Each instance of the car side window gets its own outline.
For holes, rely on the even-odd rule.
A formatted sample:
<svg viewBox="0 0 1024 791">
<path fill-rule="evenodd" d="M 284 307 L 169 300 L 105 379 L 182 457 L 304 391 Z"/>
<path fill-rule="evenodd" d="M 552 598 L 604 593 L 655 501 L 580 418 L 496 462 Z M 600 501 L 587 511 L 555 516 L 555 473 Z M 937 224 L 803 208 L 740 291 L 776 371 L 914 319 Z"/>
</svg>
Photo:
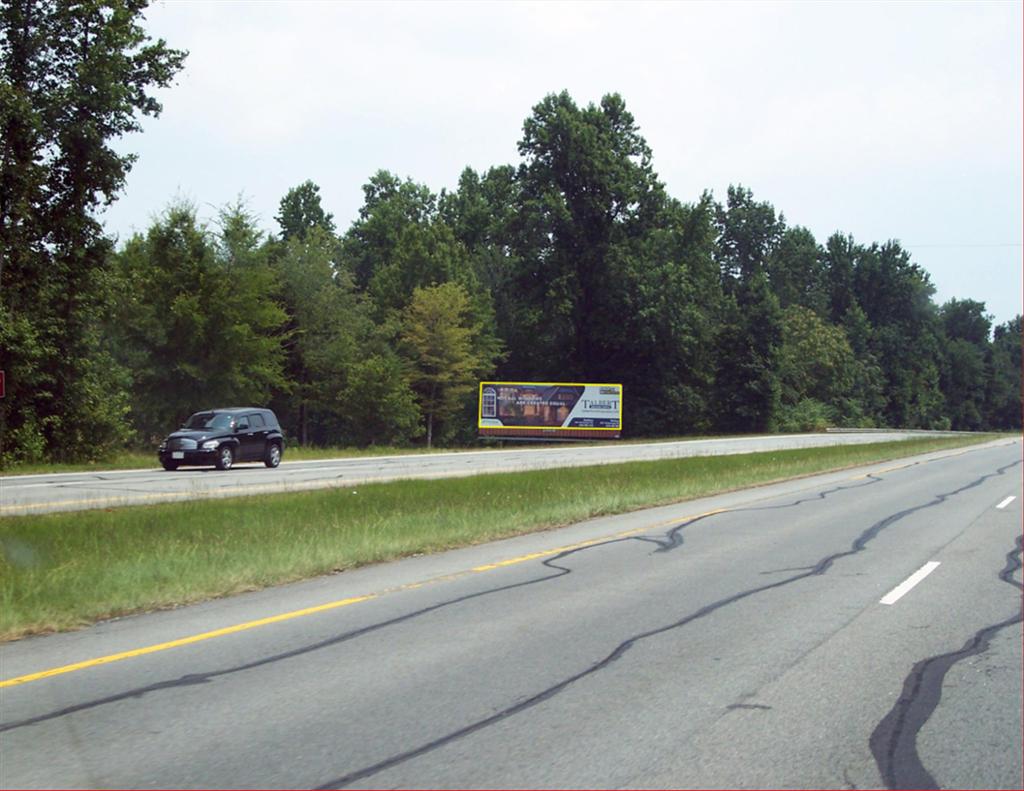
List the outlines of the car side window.
<svg viewBox="0 0 1024 791">
<path fill-rule="evenodd" d="M 265 427 L 264 421 L 262 416 L 258 414 L 253 414 L 246 417 L 251 428 L 257 429 L 261 429 Z"/>
</svg>

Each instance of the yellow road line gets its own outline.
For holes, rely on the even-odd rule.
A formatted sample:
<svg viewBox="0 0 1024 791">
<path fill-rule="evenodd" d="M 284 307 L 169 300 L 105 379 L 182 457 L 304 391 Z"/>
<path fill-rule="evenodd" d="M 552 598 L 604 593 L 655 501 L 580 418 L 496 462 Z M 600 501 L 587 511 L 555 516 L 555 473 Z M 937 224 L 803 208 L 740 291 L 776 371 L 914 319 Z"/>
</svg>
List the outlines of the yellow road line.
<svg viewBox="0 0 1024 791">
<path fill-rule="evenodd" d="M 0 689 L 101 665 L 195 643 L 267 625 L 346 606 L 375 598 L 377 593 L 350 598 L 235 625 L 141 648 L 118 653 L 0 681 Z"/>
<path fill-rule="evenodd" d="M 170 641 L 20 676 L 0 681 L 0 688 L 5 688 L 102 665 L 196 643 L 260 627 L 351 605 L 373 599 L 388 593 L 415 589 L 431 583 L 451 580 L 472 573 L 484 572 L 603 543 L 672 524 L 687 522 L 700 517 L 723 512 L 726 508 L 701 514 L 659 522 L 610 536 L 585 541 L 540 552 L 532 553 L 415 583 L 361 596 L 357 596 L 285 613 Z"/>
</svg>

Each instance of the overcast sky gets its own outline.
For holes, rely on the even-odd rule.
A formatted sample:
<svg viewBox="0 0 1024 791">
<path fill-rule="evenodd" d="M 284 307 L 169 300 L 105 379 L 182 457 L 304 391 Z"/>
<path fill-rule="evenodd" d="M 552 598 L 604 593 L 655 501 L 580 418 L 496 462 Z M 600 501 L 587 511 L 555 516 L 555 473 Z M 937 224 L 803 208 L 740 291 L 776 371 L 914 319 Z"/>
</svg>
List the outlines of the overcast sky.
<svg viewBox="0 0 1024 791">
<path fill-rule="evenodd" d="M 1022 312 L 1022 139 L 1022 29 L 1022 2 L 791 3 L 611 2 L 270 2 L 157 0 L 146 13 L 149 33 L 191 53 L 174 87 L 159 93 L 165 112 L 119 146 L 140 155 L 122 196 L 106 213 L 107 228 L 122 239 L 147 227 L 177 195 L 196 202 L 204 219 L 241 195 L 267 231 L 276 231 L 276 206 L 288 189 L 312 178 L 341 232 L 348 228 L 362 202 L 361 186 L 380 168 L 439 189 L 454 186 L 462 169 L 516 163 L 523 122 L 544 95 L 567 89 L 581 107 L 615 91 L 621 94 L 653 151 L 655 169 L 673 197 L 692 203 L 707 188 L 723 201 L 728 184 L 743 184 L 823 242 L 837 229 L 864 243 L 898 238 L 931 275 L 939 304 L 953 297 L 982 300 L 999 323 Z"/>
</svg>

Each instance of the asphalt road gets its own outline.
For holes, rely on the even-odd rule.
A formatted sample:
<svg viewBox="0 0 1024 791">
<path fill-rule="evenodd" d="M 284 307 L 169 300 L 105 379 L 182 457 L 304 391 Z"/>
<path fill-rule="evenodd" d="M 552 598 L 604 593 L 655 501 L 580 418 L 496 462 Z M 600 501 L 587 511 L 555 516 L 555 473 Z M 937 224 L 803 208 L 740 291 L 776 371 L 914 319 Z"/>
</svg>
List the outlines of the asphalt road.
<svg viewBox="0 0 1024 791">
<path fill-rule="evenodd" d="M 370 568 L 196 606 L 104 623 L 80 632 L 0 645 L 0 788 L 89 787 L 764 788 L 1018 788 L 1022 787 L 1021 441 L 1006 440 L 579 524 L 565 529 Z M 931 570 L 909 590 L 901 583 Z"/>
<path fill-rule="evenodd" d="M 889 432 L 805 434 L 657 443 L 611 443 L 596 445 L 388 456 L 285 463 L 273 471 L 260 464 L 238 465 L 226 473 L 209 468 L 184 468 L 170 473 L 161 469 L 54 474 L 0 477 L 0 516 L 157 503 L 176 500 L 239 496 L 355 485 L 400 479 L 453 477 L 485 473 L 602 464 L 703 455 L 717 455 L 831 445 L 887 441 L 920 437 L 922 432 Z"/>
</svg>

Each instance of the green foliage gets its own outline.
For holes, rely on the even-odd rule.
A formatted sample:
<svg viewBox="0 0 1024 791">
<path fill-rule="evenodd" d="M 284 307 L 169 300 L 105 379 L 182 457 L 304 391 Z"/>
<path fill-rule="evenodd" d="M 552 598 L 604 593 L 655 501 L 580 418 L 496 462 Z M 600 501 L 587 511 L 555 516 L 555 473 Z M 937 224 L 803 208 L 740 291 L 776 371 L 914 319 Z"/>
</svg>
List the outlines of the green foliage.
<svg viewBox="0 0 1024 791">
<path fill-rule="evenodd" d="M 342 261 L 352 274 L 358 290 L 365 290 L 380 266 L 392 258 L 403 232 L 408 227 L 429 223 L 436 211 L 436 197 L 425 186 L 414 184 L 410 179 L 403 182 L 397 177 L 383 170 L 377 172 L 363 188 L 365 199 L 358 217 L 344 237 L 342 244 Z"/>
<path fill-rule="evenodd" d="M 135 158 L 118 152 L 111 144 L 123 135 L 140 130 L 139 115 L 158 115 L 161 107 L 148 91 L 168 85 L 183 63 L 185 54 L 148 39 L 140 24 L 146 2 L 126 0 L 67 3 L 54 0 L 10 0 L 0 5 L 0 326 L 4 327 L 3 364 L 13 387 L 0 406 L 0 462 L 44 454 L 51 459 L 92 458 L 127 440 L 125 375 L 103 350 L 100 328 L 111 294 L 106 270 L 110 245 L 103 235 L 96 211 L 115 199 Z"/>
<path fill-rule="evenodd" d="M 808 308 L 793 306 L 784 311 L 782 322 L 782 342 L 778 362 L 782 404 L 792 406 L 809 399 L 836 407 L 851 390 L 857 375 L 857 361 L 842 327 L 829 324 Z"/>
<path fill-rule="evenodd" d="M 972 300 L 960 300 L 952 299 L 940 308 L 940 319 L 947 339 L 944 345 L 945 356 L 941 370 L 941 386 L 946 402 L 945 414 L 950 418 L 952 428 L 959 430 L 978 430 L 988 424 L 985 417 L 987 384 L 991 377 L 987 375 L 986 367 L 991 364 L 989 341 L 991 318 L 985 312 L 985 304 Z"/>
<path fill-rule="evenodd" d="M 823 257 L 825 269 L 825 281 L 828 297 L 828 311 L 833 323 L 841 323 L 848 312 L 857 305 L 853 284 L 858 248 L 852 236 L 836 232 L 827 241 Z"/>
<path fill-rule="evenodd" d="M 798 227 L 785 230 L 778 244 L 772 251 L 767 263 L 768 277 L 783 310 L 795 305 L 806 308 L 825 318 L 829 313 L 829 297 L 823 251 L 818 246 L 812 234 L 806 228 Z"/>
<path fill-rule="evenodd" d="M 986 390 L 986 424 L 993 428 L 1022 430 L 1022 341 L 1022 319 L 1019 315 L 1010 321 L 995 327 L 989 361 L 988 378 Z"/>
<path fill-rule="evenodd" d="M 454 282 L 426 288 L 417 288 L 402 318 L 402 342 L 409 369 L 408 378 L 426 421 L 426 435 L 428 448 L 432 445 L 435 420 L 440 423 L 450 418 L 458 409 L 463 396 L 473 391 L 477 380 L 491 371 L 495 355 L 492 350 L 474 348 L 474 339 L 481 334 L 482 327 L 473 320 L 470 298 L 461 286 Z"/>
<path fill-rule="evenodd" d="M 735 296 L 731 295 L 725 300 L 717 342 L 718 367 L 714 388 L 716 423 L 719 430 L 729 433 L 752 432 L 765 432 L 773 429 L 780 396 L 780 384 L 778 374 L 778 356 L 782 340 L 782 321 L 777 299 L 769 288 L 764 273 L 756 272 L 746 280 L 738 283 Z"/>
<path fill-rule="evenodd" d="M 237 207 L 223 212 L 219 237 L 197 223 L 193 207 L 181 204 L 169 208 L 144 236 L 135 235 L 117 256 L 117 270 L 123 286 L 110 334 L 125 366 L 135 374 L 132 386 L 133 422 L 147 439 L 158 437 L 198 408 L 267 401 L 272 388 L 284 382 L 280 332 L 287 315 L 272 298 L 279 288 L 274 271 L 268 266 L 260 247 L 261 235 L 252 228 L 252 219 Z"/>
<path fill-rule="evenodd" d="M 724 284 L 731 289 L 734 283 L 747 281 L 756 276 L 767 273 L 770 261 L 776 254 L 786 228 L 782 214 L 777 215 L 769 202 L 755 202 L 751 190 L 738 186 L 729 185 L 726 206 L 716 205 L 716 216 L 719 232 L 717 256 Z"/>
<path fill-rule="evenodd" d="M 525 160 L 517 173 L 521 194 L 517 265 L 509 284 L 516 301 L 510 308 L 509 366 L 529 376 L 558 376 L 591 381 L 604 380 L 609 372 L 609 339 L 615 336 L 615 291 L 620 288 L 611 267 L 618 248 L 642 237 L 655 223 L 667 197 L 651 166 L 651 152 L 618 94 L 605 95 L 599 106 L 578 107 L 567 92 L 546 97 L 526 120 L 518 150 Z"/>
<path fill-rule="evenodd" d="M 348 437 L 359 446 L 404 444 L 422 435 L 421 414 L 414 394 L 407 383 L 405 366 L 396 355 L 384 352 L 356 361 L 348 373 L 348 384 L 340 399 L 344 407 Z"/>
<path fill-rule="evenodd" d="M 449 282 L 459 282 L 468 291 L 479 290 L 465 247 L 458 241 L 450 228 L 439 218 L 430 221 L 406 225 L 399 235 L 388 257 L 383 259 L 368 285 L 367 292 L 381 316 L 404 309 L 415 290 Z"/>
<path fill-rule="evenodd" d="M 795 403 L 782 403 L 779 407 L 776 420 L 776 429 L 781 432 L 821 432 L 836 424 L 837 413 L 835 408 L 818 400 L 811 398 L 804 398 Z"/>
<path fill-rule="evenodd" d="M 621 382 L 631 397 L 624 399 L 624 422 L 639 434 L 674 434 L 709 431 L 714 416 L 707 395 L 715 378 L 715 316 L 722 298 L 715 262 L 712 255 L 714 240 L 712 198 L 706 194 L 698 204 L 686 207 L 670 201 L 659 223 L 665 227 L 649 229 L 642 237 L 616 246 L 610 254 L 610 269 L 616 286 L 608 296 L 617 322 L 606 322 L 604 345 L 608 350 L 605 373 L 608 379 Z"/>
<path fill-rule="evenodd" d="M 863 245 L 838 231 L 823 244 L 743 186 L 730 186 L 723 204 L 706 192 L 692 205 L 670 198 L 653 169 L 653 154 L 620 95 L 608 94 L 598 104 L 578 105 L 567 92 L 545 96 L 524 121 L 518 164 L 461 172 L 456 189 L 436 194 L 426 185 L 379 170 L 366 182 L 360 214 L 340 238 L 313 180 L 291 188 L 279 203 L 277 237 L 266 236 L 241 201 L 221 211 L 216 232 L 199 225 L 191 206 L 177 205 L 118 250 L 103 235 L 95 211 L 114 199 L 134 158 L 115 153 L 109 143 L 161 109 L 147 92 L 170 83 L 185 55 L 147 39 L 139 26 L 144 1 L 75 2 L 11 0 L 0 7 L 0 124 L 3 130 L 0 187 L 0 364 L 7 372 L 8 397 L 0 402 L 0 466 L 43 460 L 99 458 L 132 439 L 146 443 L 197 407 L 246 402 L 272 405 L 291 438 L 313 445 L 410 443 L 425 432 L 427 444 L 472 442 L 477 379 L 492 374 L 512 380 L 621 382 L 625 388 L 625 426 L 636 435 L 818 429 L 827 425 L 1021 428 L 1021 318 L 994 329 L 982 303 L 964 298 L 936 308 L 928 275 L 897 242 Z"/>
<path fill-rule="evenodd" d="M 313 226 L 305 233 L 291 237 L 280 247 L 272 251 L 271 264 L 280 284 L 280 299 L 288 317 L 287 329 L 283 335 L 286 378 L 275 386 L 277 393 L 273 405 L 286 432 L 301 443 L 337 444 L 342 438 L 346 404 L 341 394 L 347 387 L 348 371 L 359 357 L 359 340 L 370 328 L 366 305 L 358 296 L 347 272 L 336 268 L 337 240 L 325 229 Z"/>
<path fill-rule="evenodd" d="M 911 261 L 908 253 L 895 241 L 859 249 L 852 280 L 856 303 L 862 308 L 873 329 L 871 347 L 882 374 L 886 403 L 882 415 L 885 424 L 910 428 L 947 428 L 950 424 L 949 416 L 944 414 L 944 398 L 940 388 L 941 348 L 941 327 L 935 306 L 931 299 L 934 289 L 926 272 Z"/>
<path fill-rule="evenodd" d="M 314 229 L 318 229 L 332 236 L 335 231 L 333 216 L 323 210 L 319 193 L 320 187 L 313 182 L 308 180 L 297 187 L 290 189 L 280 203 L 278 213 L 275 218 L 279 225 L 282 239 L 287 240 L 295 238 L 304 239 L 307 233 Z"/>
</svg>

